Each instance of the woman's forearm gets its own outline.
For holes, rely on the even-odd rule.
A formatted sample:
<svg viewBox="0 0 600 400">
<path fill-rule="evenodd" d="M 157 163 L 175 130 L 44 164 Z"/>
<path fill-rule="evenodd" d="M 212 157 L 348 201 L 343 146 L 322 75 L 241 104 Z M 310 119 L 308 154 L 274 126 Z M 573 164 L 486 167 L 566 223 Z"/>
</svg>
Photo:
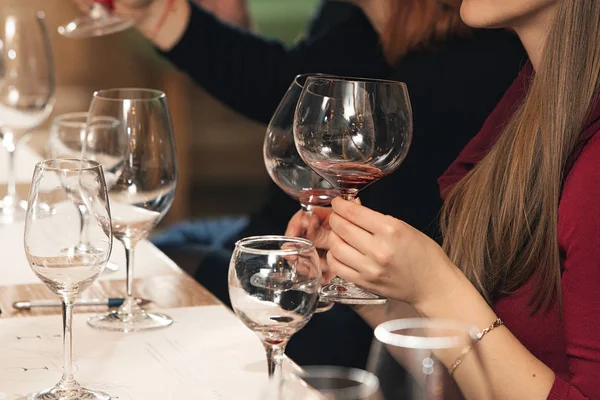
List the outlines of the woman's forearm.
<svg viewBox="0 0 600 400">
<path fill-rule="evenodd" d="M 505 326 L 500 326 L 487 334 L 476 345 L 477 353 L 486 372 L 495 399 L 504 400 L 527 400 L 546 399 L 554 381 L 554 372 L 530 353 Z M 439 291 L 439 295 L 428 296 L 429 300 L 415 306 L 416 311 L 422 316 L 428 318 L 447 318 L 464 321 L 476 326 L 480 332 L 498 318 L 487 303 L 463 274 L 453 266 L 448 271 L 448 276 L 441 280 L 446 286 Z M 477 364 L 469 361 L 468 353 L 456 369 L 453 376 L 468 399 L 473 398 L 476 388 L 470 387 L 471 381 L 469 377 L 479 373 Z M 451 366 L 459 355 L 453 353 L 435 354 L 447 367 Z"/>
</svg>

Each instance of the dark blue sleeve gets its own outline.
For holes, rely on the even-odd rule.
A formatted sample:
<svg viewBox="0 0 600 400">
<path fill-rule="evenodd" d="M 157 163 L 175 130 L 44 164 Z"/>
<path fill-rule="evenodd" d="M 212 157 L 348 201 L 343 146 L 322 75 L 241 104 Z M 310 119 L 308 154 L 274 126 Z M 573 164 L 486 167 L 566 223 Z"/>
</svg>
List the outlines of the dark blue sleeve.
<svg viewBox="0 0 600 400">
<path fill-rule="evenodd" d="M 378 36 L 363 13 L 357 7 L 345 20 L 331 25 L 331 30 L 321 25 L 318 34 L 306 38 L 293 47 L 288 48 L 279 41 L 267 39 L 222 22 L 210 13 L 191 3 L 192 10 L 188 27 L 180 41 L 171 51 L 161 53 L 216 98 L 238 112 L 260 122 L 267 123 L 293 78 L 300 73 L 318 72 L 349 76 L 382 77 L 390 70 L 380 49 Z"/>
</svg>

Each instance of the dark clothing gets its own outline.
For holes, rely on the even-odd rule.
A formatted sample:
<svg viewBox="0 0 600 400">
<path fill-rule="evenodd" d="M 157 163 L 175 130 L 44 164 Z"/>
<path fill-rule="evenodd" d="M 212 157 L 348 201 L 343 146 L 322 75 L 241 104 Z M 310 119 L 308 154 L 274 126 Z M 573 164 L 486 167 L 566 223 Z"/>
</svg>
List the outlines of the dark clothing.
<svg viewBox="0 0 600 400">
<path fill-rule="evenodd" d="M 506 31 L 477 31 L 470 38 L 454 39 L 405 56 L 394 71 L 389 67 L 382 54 L 377 35 L 360 9 L 345 3 L 325 2 L 322 16 L 329 7 L 346 7 L 347 17 L 328 26 L 320 19 L 321 26 L 313 31 L 318 32 L 288 50 L 281 44 L 223 24 L 194 5 L 189 26 L 180 43 L 166 56 L 214 96 L 237 111 L 255 120 L 267 123 L 293 78 L 299 73 L 316 72 L 350 76 L 387 78 L 407 82 L 414 115 L 414 134 L 412 147 L 406 160 L 397 172 L 366 189 L 360 195 L 363 204 L 406 221 L 416 227 L 433 235 L 437 232 L 434 225 L 441 203 L 436 180 L 455 158 L 463 147 L 476 133 L 519 71 L 525 54 L 517 38 Z M 329 312 L 315 315 L 312 321 L 292 338 L 286 353 L 300 364 L 335 364 L 364 368 L 373 332 L 350 308 L 338 305 Z M 300 208 L 297 203 L 272 184 L 265 207 L 252 216 L 249 225 L 237 235 L 233 235 L 226 247 L 209 251 L 195 277 L 227 304 L 227 266 L 230 253 L 225 249 L 242 236 L 283 233 L 290 218 Z M 176 249 L 162 247 L 160 241 L 154 243 L 167 252 Z"/>
</svg>

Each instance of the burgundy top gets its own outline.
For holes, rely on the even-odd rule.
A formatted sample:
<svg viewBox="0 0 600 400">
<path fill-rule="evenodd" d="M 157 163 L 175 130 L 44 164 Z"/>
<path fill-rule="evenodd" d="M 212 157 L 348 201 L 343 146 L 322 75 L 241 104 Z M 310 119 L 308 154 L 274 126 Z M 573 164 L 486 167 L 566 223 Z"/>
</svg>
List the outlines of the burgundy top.
<svg viewBox="0 0 600 400">
<path fill-rule="evenodd" d="M 579 145 L 572 157 L 561 196 L 558 213 L 558 242 L 561 254 L 563 271 L 562 280 L 563 320 L 557 307 L 530 315 L 531 308 L 527 304 L 533 289 L 533 278 L 517 291 L 498 300 L 494 305 L 494 310 L 510 330 L 530 352 L 555 372 L 556 378 L 548 399 L 561 400 L 600 399 L 600 134 L 595 135 L 600 129 L 600 101 L 598 101 L 587 123 Z M 455 161 L 438 180 L 442 196 L 483 158 L 501 132 L 504 124 L 522 99 L 533 71 L 529 63 L 505 94 L 480 131 L 463 150 Z"/>
</svg>

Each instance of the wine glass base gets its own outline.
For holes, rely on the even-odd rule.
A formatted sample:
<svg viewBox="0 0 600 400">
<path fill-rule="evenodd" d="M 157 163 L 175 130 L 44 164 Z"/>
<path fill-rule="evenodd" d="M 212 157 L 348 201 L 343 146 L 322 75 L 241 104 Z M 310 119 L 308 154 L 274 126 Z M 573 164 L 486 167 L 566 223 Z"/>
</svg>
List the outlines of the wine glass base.
<svg viewBox="0 0 600 400">
<path fill-rule="evenodd" d="M 110 312 L 106 314 L 90 317 L 87 322 L 90 326 L 96 329 L 102 330 L 124 332 L 136 332 L 157 329 L 166 327 L 172 324 L 173 320 L 167 315 L 159 313 L 151 313 L 140 309 L 133 313 L 127 313 L 123 312 L 119 309 Z"/>
<path fill-rule="evenodd" d="M 323 302 L 331 302 L 354 305 L 378 305 L 387 303 L 387 298 L 367 291 L 349 282 L 347 282 L 337 277 L 336 277 L 329 283 L 321 288 L 320 299 Z"/>
<path fill-rule="evenodd" d="M 11 224 L 15 222 L 22 221 L 25 219 L 26 212 L 27 208 L 27 202 L 22 200 L 17 200 L 14 205 L 11 198 L 4 198 L 0 203 L 0 224 Z"/>
<path fill-rule="evenodd" d="M 68 23 L 57 28 L 59 34 L 69 38 L 82 39 L 86 38 L 103 36 L 123 31 L 132 27 L 134 24 L 133 20 L 126 19 L 125 20 L 117 16 L 111 15 L 101 18 L 94 18 L 87 16 L 76 18 Z"/>
<path fill-rule="evenodd" d="M 111 396 L 105 393 L 91 390 L 81 387 L 78 383 L 72 386 L 74 387 L 67 388 L 56 386 L 50 389 L 45 390 L 38 393 L 31 394 L 27 396 L 26 400 L 62 400 L 66 399 L 73 400 L 110 400 Z"/>
</svg>

